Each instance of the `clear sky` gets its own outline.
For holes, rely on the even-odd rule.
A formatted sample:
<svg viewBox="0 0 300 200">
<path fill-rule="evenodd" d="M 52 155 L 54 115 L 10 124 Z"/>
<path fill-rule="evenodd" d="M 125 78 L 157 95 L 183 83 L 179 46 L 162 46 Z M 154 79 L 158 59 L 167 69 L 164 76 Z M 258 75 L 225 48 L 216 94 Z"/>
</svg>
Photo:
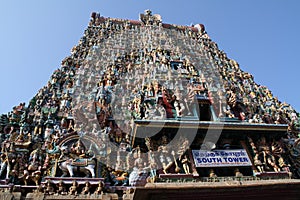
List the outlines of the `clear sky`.
<svg viewBox="0 0 300 200">
<path fill-rule="evenodd" d="M 10 112 L 12 107 L 22 102 L 28 102 L 36 93 L 42 87 L 46 84 L 53 71 L 60 67 L 61 60 L 70 54 L 70 50 L 79 40 L 88 24 L 91 12 L 95 11 L 106 17 L 130 19 L 138 19 L 140 14 L 146 9 L 151 9 L 153 13 L 157 13 L 161 15 L 164 23 L 187 25 L 199 23 L 204 24 L 209 35 L 218 45 L 220 49 L 226 52 L 228 57 L 237 61 L 242 69 L 253 74 L 257 83 L 268 87 L 279 100 L 289 102 L 298 112 L 300 111 L 299 90 L 300 68 L 299 64 L 300 28 L 300 0 L 294 0 L 171 0 L 93 0 L 88 1 L 76 0 L 55 0 L 47 1 L 35 0 L 21 1 L 10 0 L 1 2 L 0 13 L 0 23 L 1 27 L 0 36 L 0 73 L 0 114 Z"/>
</svg>

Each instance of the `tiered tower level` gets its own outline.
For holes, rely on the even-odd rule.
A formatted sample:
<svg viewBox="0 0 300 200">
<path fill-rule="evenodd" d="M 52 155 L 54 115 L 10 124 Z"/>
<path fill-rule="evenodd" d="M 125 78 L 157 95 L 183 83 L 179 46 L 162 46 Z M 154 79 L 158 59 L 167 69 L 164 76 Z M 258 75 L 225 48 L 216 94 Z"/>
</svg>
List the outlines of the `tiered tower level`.
<svg viewBox="0 0 300 200">
<path fill-rule="evenodd" d="M 202 24 L 190 26 L 163 24 L 161 16 L 146 10 L 140 17 L 140 21 L 106 18 L 97 13 L 92 13 L 89 24 L 78 44 L 72 48 L 71 55 L 61 61 L 61 67 L 54 71 L 47 84 L 41 88 L 28 104 L 23 103 L 14 107 L 12 111 L 1 116 L 1 165 L 0 174 L 4 188 L 9 185 L 43 185 L 38 189 L 50 195 L 55 193 L 63 194 L 63 187 L 59 190 L 59 184 L 65 184 L 66 192 L 73 196 L 71 182 L 77 180 L 78 188 L 85 195 L 84 188 L 80 184 L 86 183 L 91 193 L 101 193 L 107 187 L 124 185 L 128 186 L 145 185 L 146 179 L 150 182 L 163 181 L 167 175 L 178 174 L 177 178 L 184 178 L 204 181 L 203 177 L 215 178 L 222 176 L 241 176 L 256 177 L 263 173 L 285 174 L 293 178 L 299 178 L 300 172 L 299 125 L 298 113 L 289 104 L 279 101 L 267 87 L 255 83 L 252 74 L 243 71 L 235 60 L 228 58 L 225 52 L 219 49 L 216 43 L 211 40 Z M 204 162 L 212 163 L 221 162 L 220 158 L 198 157 L 200 152 L 214 152 L 221 149 L 226 153 L 242 149 L 241 153 L 248 155 L 231 165 L 225 164 L 223 170 L 218 170 L 215 165 L 203 165 Z M 83 179 L 86 175 L 91 178 Z"/>
</svg>

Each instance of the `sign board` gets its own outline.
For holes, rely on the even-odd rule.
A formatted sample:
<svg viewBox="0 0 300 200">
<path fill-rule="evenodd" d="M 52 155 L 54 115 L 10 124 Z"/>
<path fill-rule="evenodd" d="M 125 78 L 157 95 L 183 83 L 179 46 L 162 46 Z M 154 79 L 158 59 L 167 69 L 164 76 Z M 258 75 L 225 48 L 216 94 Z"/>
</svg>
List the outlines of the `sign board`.
<svg viewBox="0 0 300 200">
<path fill-rule="evenodd" d="M 234 150 L 215 150 L 211 151 L 203 150 L 192 150 L 194 161 L 196 167 L 223 167 L 244 166 L 252 166 L 251 160 L 249 158 L 247 152 L 243 149 L 238 149 Z"/>
</svg>

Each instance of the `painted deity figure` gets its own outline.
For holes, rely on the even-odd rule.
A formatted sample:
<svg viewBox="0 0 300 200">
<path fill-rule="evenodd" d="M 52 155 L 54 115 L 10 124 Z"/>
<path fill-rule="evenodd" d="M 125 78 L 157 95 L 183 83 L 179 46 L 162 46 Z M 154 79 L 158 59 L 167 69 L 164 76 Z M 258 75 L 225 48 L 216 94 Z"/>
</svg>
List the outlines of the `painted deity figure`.
<svg viewBox="0 0 300 200">
<path fill-rule="evenodd" d="M 80 139 L 75 143 L 73 144 L 71 148 L 71 152 L 73 155 L 74 159 L 81 158 L 85 158 L 86 156 L 86 149 L 84 145 Z"/>
<path fill-rule="evenodd" d="M 191 172 L 190 173 L 190 168 L 189 164 L 190 162 L 187 156 L 188 155 L 184 155 L 181 159 L 180 161 L 181 161 L 185 174 L 190 174 Z"/>
<path fill-rule="evenodd" d="M 43 115 L 40 115 L 39 119 L 37 119 L 35 128 L 34 129 L 34 134 L 37 135 L 37 134 L 41 135 L 43 130 L 44 124 L 44 122 Z"/>
</svg>

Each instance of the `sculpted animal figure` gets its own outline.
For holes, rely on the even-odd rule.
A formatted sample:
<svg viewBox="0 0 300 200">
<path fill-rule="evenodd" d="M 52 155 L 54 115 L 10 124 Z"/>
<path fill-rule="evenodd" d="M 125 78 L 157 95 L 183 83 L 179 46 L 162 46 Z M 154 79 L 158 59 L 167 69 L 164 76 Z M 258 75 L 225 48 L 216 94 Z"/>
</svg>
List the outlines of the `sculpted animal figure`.
<svg viewBox="0 0 300 200">
<path fill-rule="evenodd" d="M 66 177 L 69 173 L 70 177 L 74 177 L 74 173 L 77 172 L 82 172 L 87 176 L 85 177 L 90 177 L 90 173 L 93 179 L 95 176 L 95 167 L 96 163 L 94 159 L 90 158 L 80 158 L 75 160 L 71 159 L 67 159 L 59 163 L 59 168 L 61 169 L 63 173 L 62 177 Z"/>
</svg>

